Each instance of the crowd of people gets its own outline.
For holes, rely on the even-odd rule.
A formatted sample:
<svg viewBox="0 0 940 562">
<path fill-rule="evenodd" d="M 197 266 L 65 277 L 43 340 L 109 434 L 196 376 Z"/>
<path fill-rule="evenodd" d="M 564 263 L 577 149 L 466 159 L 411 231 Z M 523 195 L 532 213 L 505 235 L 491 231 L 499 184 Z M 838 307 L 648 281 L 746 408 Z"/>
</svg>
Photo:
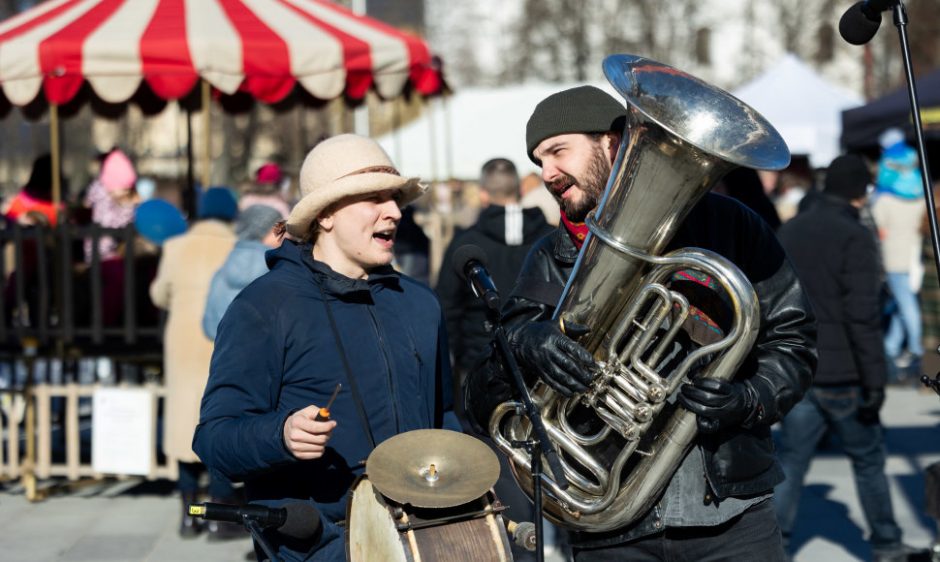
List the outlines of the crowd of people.
<svg viewBox="0 0 940 562">
<path fill-rule="evenodd" d="M 588 328 L 554 322 L 553 313 L 589 232 L 586 220 L 599 204 L 621 144 L 629 140 L 623 103 L 586 85 L 558 92 L 538 103 L 523 133 L 529 157 L 541 174 L 521 179 L 513 162 L 498 156 L 482 166 L 479 181 L 482 203 L 477 219 L 451 239 L 433 288 L 428 285 L 427 240 L 407 205 L 424 195 L 426 185 L 397 167 L 375 141 L 358 135 L 338 135 L 317 143 L 296 173 L 299 197 L 288 197 L 291 172 L 265 163 L 242 192 L 219 186 L 203 190 L 189 222 L 172 204 L 154 197 L 154 182 L 139 177 L 129 156 L 117 148 L 101 156 L 99 173 L 79 198 L 89 221 L 106 229 L 134 225 L 159 261 L 148 288 L 153 305 L 166 311 L 163 376 L 167 392 L 162 449 L 178 466 L 183 511 L 178 532 L 188 538 L 205 531 L 218 540 L 245 535 L 239 524 L 212 522 L 206 528 L 186 510 L 203 495 L 199 480 L 208 472 L 208 497 L 219 503 L 253 502 L 274 508 L 302 500 L 316 506 L 322 523 L 316 536 L 299 539 L 268 530 L 264 535 L 283 560 L 344 560 L 348 493 L 373 448 L 394 435 L 416 429 L 447 428 L 487 438 L 489 417 L 497 405 L 518 395 L 493 338 L 486 308 L 462 278 L 454 254 L 468 243 L 485 249 L 490 273 L 505 298 L 501 313 L 513 356 L 528 382 L 539 380 L 565 397 L 588 391 L 599 367 L 578 339 Z M 837 157 L 826 170 L 813 171 L 800 159 L 770 182 L 753 169 L 736 169 L 693 207 L 667 248 L 704 247 L 735 263 L 752 284 L 760 307 L 758 336 L 748 358 L 730 380 L 694 378 L 681 386 L 674 400 L 696 417 L 698 436 L 650 510 L 629 525 L 607 532 L 568 531 L 564 540 L 574 560 L 742 558 L 785 560 L 798 516 L 800 489 L 817 444 L 828 433 L 837 435 L 852 463 L 870 533 L 873 558 L 880 562 L 905 560 L 917 551 L 905 545 L 891 509 L 880 413 L 888 385 L 918 378 L 925 352 L 940 343 L 940 292 L 925 239 L 925 212 L 916 155 L 898 130 L 884 133 L 877 163 L 854 154 Z M 52 205 L 48 157 L 39 157 L 27 184 L 2 209 L 9 222 L 54 226 L 67 214 Z M 123 241 L 104 235 L 84 243 L 83 261 L 120 264 Z M 513 499 L 516 519 L 534 517 L 504 462 L 496 493 Z M 676 290 L 700 296 L 715 288 L 714 280 L 689 274 L 675 283 Z M 703 312 L 689 321 L 707 332 L 728 329 Z M 319 409 L 341 384 L 330 419 L 318 418 Z M 775 454 L 771 428 L 778 424 L 780 452 Z M 713 294 L 708 311 L 728 306 Z"/>
</svg>

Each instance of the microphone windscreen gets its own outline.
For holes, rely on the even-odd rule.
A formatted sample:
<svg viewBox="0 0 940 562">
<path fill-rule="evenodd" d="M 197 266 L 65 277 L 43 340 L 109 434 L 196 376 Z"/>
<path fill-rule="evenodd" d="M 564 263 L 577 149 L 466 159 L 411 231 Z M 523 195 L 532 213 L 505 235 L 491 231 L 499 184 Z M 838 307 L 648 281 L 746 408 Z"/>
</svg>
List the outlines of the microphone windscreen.
<svg viewBox="0 0 940 562">
<path fill-rule="evenodd" d="M 456 250 L 453 256 L 453 265 L 456 272 L 461 280 L 466 281 L 466 276 L 465 266 L 469 261 L 474 260 L 485 266 L 487 261 L 485 251 L 477 245 L 468 244 L 460 247 Z"/>
<path fill-rule="evenodd" d="M 881 22 L 881 16 L 879 11 L 872 14 L 878 19 L 873 19 L 863 10 L 865 2 L 857 2 L 842 15 L 839 24 L 839 31 L 844 40 L 853 45 L 862 45 L 868 42 L 873 38 L 880 26 Z"/>
<path fill-rule="evenodd" d="M 314 506 L 309 503 L 303 502 L 296 502 L 284 505 L 283 508 L 286 512 L 286 516 L 284 524 L 277 528 L 278 532 L 288 537 L 300 540 L 308 540 L 316 536 L 320 531 L 322 526 L 319 512 Z"/>
</svg>

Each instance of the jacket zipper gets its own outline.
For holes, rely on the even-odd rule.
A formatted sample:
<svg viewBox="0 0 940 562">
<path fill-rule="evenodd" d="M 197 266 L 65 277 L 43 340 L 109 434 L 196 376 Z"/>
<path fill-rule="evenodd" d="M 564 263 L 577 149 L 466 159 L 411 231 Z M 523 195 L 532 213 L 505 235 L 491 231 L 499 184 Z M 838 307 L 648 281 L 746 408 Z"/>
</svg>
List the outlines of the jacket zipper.
<svg viewBox="0 0 940 562">
<path fill-rule="evenodd" d="M 383 337 L 376 318 L 375 317 L 373 307 L 369 306 L 368 308 L 373 327 L 375 331 L 386 367 L 387 381 L 391 399 L 391 408 L 393 413 L 395 425 L 395 434 L 401 433 L 400 420 L 397 401 L 397 395 L 392 374 L 391 362 L 389 358 L 386 343 Z"/>
</svg>

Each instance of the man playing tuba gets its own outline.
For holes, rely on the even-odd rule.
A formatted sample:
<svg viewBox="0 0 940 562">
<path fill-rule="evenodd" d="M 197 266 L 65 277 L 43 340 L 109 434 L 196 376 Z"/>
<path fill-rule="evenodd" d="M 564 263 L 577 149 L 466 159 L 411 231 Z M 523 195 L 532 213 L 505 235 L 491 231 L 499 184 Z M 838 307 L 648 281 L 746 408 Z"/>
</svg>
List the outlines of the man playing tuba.
<svg viewBox="0 0 940 562">
<path fill-rule="evenodd" d="M 576 561 L 753 559 L 758 555 L 769 561 L 786 560 L 771 501 L 774 486 L 784 478 L 773 452 L 770 427 L 797 403 L 809 387 L 816 361 L 814 316 L 796 276 L 772 231 L 758 216 L 732 199 L 709 193 L 697 203 L 679 227 L 666 251 L 691 246 L 716 252 L 736 265 L 753 285 L 760 308 L 756 344 L 730 381 L 698 378 L 679 387 L 677 402 L 697 416 L 698 436 L 650 510 L 631 523 L 607 532 L 574 531 L 570 537 Z M 526 139 L 529 157 L 541 168 L 543 182 L 561 206 L 561 223 L 557 230 L 537 242 L 525 261 L 516 286 L 503 307 L 503 320 L 514 356 L 526 381 L 540 380 L 565 397 L 587 391 L 597 368 L 593 355 L 563 331 L 551 317 L 589 229 L 584 221 L 600 201 L 622 138 L 625 119 L 624 106 L 598 88 L 583 86 L 552 94 L 537 105 L 527 124 Z M 465 388 L 468 415 L 478 427 L 487 427 L 493 410 L 516 394 L 496 352 L 468 376 Z M 722 329 L 720 312 L 699 312 L 693 317 L 701 337 Z M 715 280 L 691 273 L 680 281 L 697 294 Z"/>
</svg>

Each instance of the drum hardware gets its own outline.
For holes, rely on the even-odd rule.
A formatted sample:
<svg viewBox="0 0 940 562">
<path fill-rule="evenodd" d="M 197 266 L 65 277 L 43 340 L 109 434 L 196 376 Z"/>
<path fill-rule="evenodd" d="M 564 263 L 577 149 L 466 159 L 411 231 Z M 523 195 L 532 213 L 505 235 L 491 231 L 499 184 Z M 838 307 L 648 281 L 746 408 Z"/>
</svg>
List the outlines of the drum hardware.
<svg viewBox="0 0 940 562">
<path fill-rule="evenodd" d="M 397 525 L 398 530 L 401 532 L 426 528 L 437 526 L 459 521 L 463 521 L 501 513 L 507 509 L 506 507 L 498 504 L 498 503 L 476 511 L 446 516 L 439 517 L 429 520 L 415 523 L 408 520 Z M 405 519 L 407 518 L 402 510 L 400 518 Z"/>
<path fill-rule="evenodd" d="M 419 508 L 448 508 L 465 504 L 482 496 L 494 485 L 499 475 L 499 462 L 495 454 L 482 442 L 472 437 L 454 431 L 430 429 L 410 431 L 393 437 L 380 444 L 370 455 L 366 463 L 366 473 L 373 485 L 382 495 L 398 504 L 406 504 Z"/>
<path fill-rule="evenodd" d="M 441 560 L 452 562 L 475 562 L 480 560 L 509 562 L 513 559 L 501 513 L 506 509 L 490 491 L 499 476 L 499 463 L 495 454 L 482 442 L 464 434 L 445 430 L 416 430 L 392 437 L 375 448 L 366 461 L 366 473 L 353 483 L 347 508 L 346 533 L 347 557 L 351 562 L 370 562 L 374 560 L 393 562 L 411 562 Z"/>
</svg>

